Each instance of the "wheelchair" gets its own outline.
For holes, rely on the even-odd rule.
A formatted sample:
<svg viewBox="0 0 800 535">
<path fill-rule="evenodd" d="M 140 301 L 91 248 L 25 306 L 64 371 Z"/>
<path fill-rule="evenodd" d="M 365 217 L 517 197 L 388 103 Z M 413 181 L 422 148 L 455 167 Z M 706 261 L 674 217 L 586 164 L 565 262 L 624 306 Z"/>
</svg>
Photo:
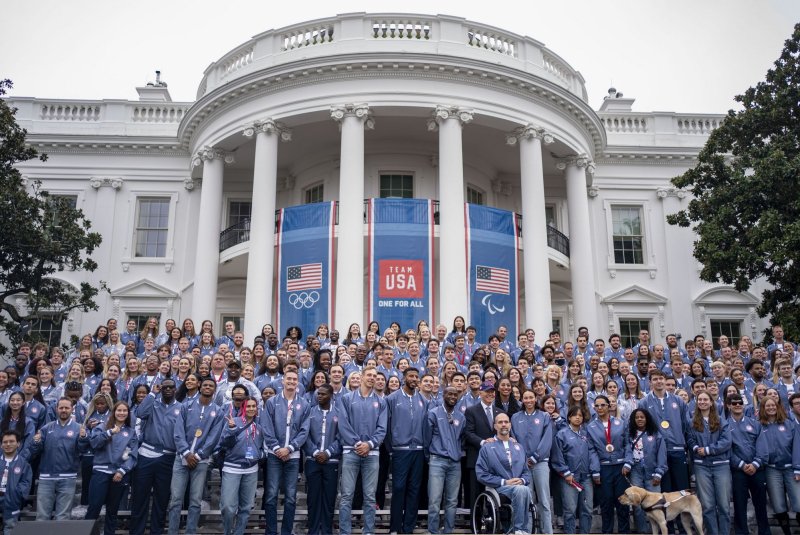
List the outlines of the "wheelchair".
<svg viewBox="0 0 800 535">
<path fill-rule="evenodd" d="M 473 534 L 502 534 L 511 533 L 513 526 L 513 511 L 511 500 L 494 489 L 487 487 L 477 498 L 471 512 L 471 525 Z M 532 503 L 528 507 L 532 518 L 531 533 L 537 533 L 539 519 L 536 505 Z"/>
</svg>

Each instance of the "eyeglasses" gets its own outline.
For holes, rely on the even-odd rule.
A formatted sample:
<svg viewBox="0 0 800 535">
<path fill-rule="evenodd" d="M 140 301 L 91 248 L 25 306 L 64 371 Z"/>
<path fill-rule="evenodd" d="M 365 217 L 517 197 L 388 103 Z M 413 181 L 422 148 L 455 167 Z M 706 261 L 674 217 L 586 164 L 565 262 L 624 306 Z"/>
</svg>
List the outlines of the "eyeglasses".
<svg viewBox="0 0 800 535">
<path fill-rule="evenodd" d="M 741 406 L 744 404 L 743 401 L 731 401 L 728 403 L 732 406 Z"/>
<path fill-rule="evenodd" d="M 604 408 L 609 406 L 606 404 L 595 404 L 594 407 L 597 408 Z"/>
</svg>

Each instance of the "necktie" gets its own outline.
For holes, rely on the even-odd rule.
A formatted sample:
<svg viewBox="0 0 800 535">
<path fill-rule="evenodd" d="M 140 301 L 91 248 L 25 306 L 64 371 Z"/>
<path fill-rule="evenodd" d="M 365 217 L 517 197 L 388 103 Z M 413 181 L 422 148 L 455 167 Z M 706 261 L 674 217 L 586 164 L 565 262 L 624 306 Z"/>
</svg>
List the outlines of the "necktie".
<svg viewBox="0 0 800 535">
<path fill-rule="evenodd" d="M 493 419 L 492 410 L 491 406 L 487 406 L 485 410 L 486 412 L 487 417 L 489 421 L 490 427 L 493 427 Z"/>
</svg>

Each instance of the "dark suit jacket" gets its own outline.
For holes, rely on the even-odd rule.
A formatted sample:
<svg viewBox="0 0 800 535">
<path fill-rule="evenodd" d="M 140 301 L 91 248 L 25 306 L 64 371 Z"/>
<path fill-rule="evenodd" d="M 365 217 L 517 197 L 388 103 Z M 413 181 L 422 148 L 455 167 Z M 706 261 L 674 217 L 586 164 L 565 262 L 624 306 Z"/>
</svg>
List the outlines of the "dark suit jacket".
<svg viewBox="0 0 800 535">
<path fill-rule="evenodd" d="M 465 439 L 466 461 L 468 468 L 474 468 L 477 460 L 481 441 L 495 436 L 495 430 L 489 423 L 481 403 L 480 402 L 468 408 L 465 412 L 466 421 L 464 435 Z M 505 412 L 499 407 L 492 405 L 493 418 L 499 414 Z"/>
</svg>

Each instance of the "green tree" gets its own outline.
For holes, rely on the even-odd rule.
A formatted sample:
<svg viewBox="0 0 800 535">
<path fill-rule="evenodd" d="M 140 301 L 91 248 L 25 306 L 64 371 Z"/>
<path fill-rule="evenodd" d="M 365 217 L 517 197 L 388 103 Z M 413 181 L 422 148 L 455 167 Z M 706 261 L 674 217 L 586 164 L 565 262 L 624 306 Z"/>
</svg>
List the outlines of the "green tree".
<svg viewBox="0 0 800 535">
<path fill-rule="evenodd" d="M 100 234 L 90 231 L 91 224 L 80 211 L 61 198 L 49 196 L 39 182 L 27 186 L 15 164 L 34 159 L 45 161 L 47 157 L 25 143 L 27 131 L 18 125 L 15 118 L 16 109 L 11 108 L 5 99 L 0 98 L 0 332 L 4 332 L 14 346 L 21 341 L 27 329 L 45 316 L 59 325 L 71 310 L 96 310 L 97 306 L 94 300 L 100 290 L 85 281 L 77 288 L 56 278 L 57 274 L 66 270 L 92 272 L 98 267 L 90 255 L 101 242 Z M 0 97 L 13 85 L 10 80 L 0 80 Z M 0 354 L 7 354 L 10 348 L 0 344 Z M 24 306 L 17 306 L 19 296 L 24 298 Z"/>
<path fill-rule="evenodd" d="M 738 111 L 729 111 L 723 123 L 713 131 L 699 155 L 697 166 L 672 180 L 673 184 L 690 192 L 693 196 L 686 209 L 666 217 L 670 224 L 694 228 L 698 237 L 694 245 L 694 256 L 702 263 L 701 280 L 731 284 L 739 291 L 747 290 L 755 279 L 767 280 L 771 288 L 763 292 L 758 311 L 762 317 L 770 316 L 773 324 L 782 323 L 788 337 L 800 340 L 800 197 L 800 23 L 786 42 L 782 53 L 764 80 L 735 98 L 743 107 Z"/>
</svg>

